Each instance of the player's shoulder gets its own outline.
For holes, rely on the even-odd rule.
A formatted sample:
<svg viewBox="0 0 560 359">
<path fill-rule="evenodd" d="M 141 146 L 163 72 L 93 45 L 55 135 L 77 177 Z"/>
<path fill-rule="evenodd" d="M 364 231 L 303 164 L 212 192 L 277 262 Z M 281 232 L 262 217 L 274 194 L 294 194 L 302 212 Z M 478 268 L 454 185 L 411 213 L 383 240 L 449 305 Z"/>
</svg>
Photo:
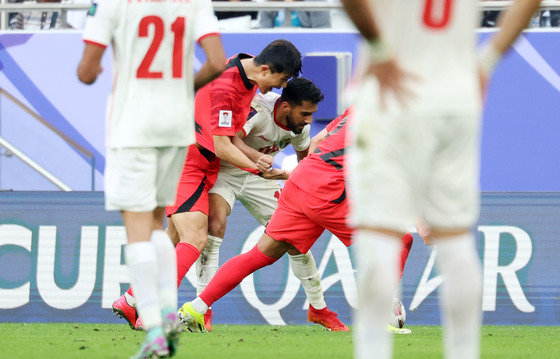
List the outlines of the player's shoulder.
<svg viewBox="0 0 560 359">
<path fill-rule="evenodd" d="M 273 111 L 276 101 L 281 96 L 273 92 L 268 92 L 267 94 L 257 93 L 253 98 L 251 106 L 257 109 L 257 111 L 262 110 Z"/>
<path fill-rule="evenodd" d="M 115 12 L 119 11 L 122 6 L 123 1 L 119 0 L 97 0 L 92 2 L 87 12 L 87 17 L 101 17 L 101 18 L 113 16 Z"/>
</svg>

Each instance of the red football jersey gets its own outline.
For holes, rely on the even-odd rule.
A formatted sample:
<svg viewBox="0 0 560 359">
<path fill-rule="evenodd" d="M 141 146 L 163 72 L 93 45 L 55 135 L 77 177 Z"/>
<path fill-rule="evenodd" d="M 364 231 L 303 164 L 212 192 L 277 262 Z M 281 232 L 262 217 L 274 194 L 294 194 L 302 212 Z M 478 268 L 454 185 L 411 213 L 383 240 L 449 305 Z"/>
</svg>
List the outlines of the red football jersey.
<svg viewBox="0 0 560 359">
<path fill-rule="evenodd" d="M 323 199 L 331 201 L 343 201 L 346 195 L 345 188 L 344 170 L 346 155 L 346 138 L 347 130 L 351 121 L 350 111 L 350 107 L 340 116 L 329 123 L 326 128 L 328 135 L 319 145 L 315 151 L 304 159 L 296 168 L 290 176 L 290 180 L 294 182 L 300 188 Z"/>
<path fill-rule="evenodd" d="M 254 57 L 246 54 L 240 54 L 229 59 L 225 71 L 217 78 L 199 90 L 195 97 L 195 118 L 196 142 L 214 153 L 213 135 L 234 136 L 237 132 L 242 130 L 249 114 L 252 100 L 257 90 L 257 86 L 252 84 L 247 77 L 241 63 L 241 59 Z"/>
</svg>

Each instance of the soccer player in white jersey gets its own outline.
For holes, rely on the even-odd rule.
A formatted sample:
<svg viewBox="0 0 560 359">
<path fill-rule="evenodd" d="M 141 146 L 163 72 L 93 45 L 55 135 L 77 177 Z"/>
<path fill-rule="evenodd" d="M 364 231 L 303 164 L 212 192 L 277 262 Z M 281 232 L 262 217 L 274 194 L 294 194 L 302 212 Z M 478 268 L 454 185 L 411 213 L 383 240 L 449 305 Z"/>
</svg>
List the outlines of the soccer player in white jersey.
<svg viewBox="0 0 560 359">
<path fill-rule="evenodd" d="M 85 48 L 78 70 L 78 78 L 85 83 L 93 83 L 102 69 L 100 63 L 106 47 L 112 44 L 114 58 L 113 65 L 114 82 L 107 108 L 107 124 L 108 128 L 105 179 L 106 210 L 121 210 L 128 240 L 125 252 L 131 282 L 136 298 L 136 306 L 142 318 L 147 334 L 135 358 L 167 357 L 174 354 L 181 327 L 177 314 L 176 260 L 174 248 L 169 237 L 163 230 L 164 207 L 174 202 L 176 188 L 187 146 L 194 141 L 193 97 L 195 91 L 219 75 L 225 67 L 225 57 L 218 31 L 218 26 L 210 0 L 165 0 L 149 1 L 102 0 L 92 3 L 83 36 Z M 193 45 L 197 39 L 206 54 L 207 60 L 195 76 L 193 69 Z"/>
<path fill-rule="evenodd" d="M 323 98 L 321 91 L 309 80 L 302 78 L 294 78 L 289 82 L 280 95 L 270 92 L 265 95 L 256 94 L 252 102 L 250 115 L 242 131 L 238 132 L 234 142 L 249 158 L 256 160 L 263 155 L 274 156 L 291 143 L 295 150 L 299 161 L 307 155 L 310 144 L 310 123 L 319 103 Z M 281 188 L 277 180 L 265 179 L 238 168 L 222 160 L 220 169 L 216 183 L 209 192 L 210 207 L 208 244 L 196 263 L 198 283 L 197 292 L 201 293 L 218 269 L 219 249 L 226 231 L 227 218 L 233 209 L 236 198 L 240 201 L 259 223 L 266 226 L 275 211 Z M 349 330 L 326 305 L 316 264 L 311 252 L 303 254 L 294 250 L 290 255 L 290 264 L 294 273 L 301 281 L 309 301 L 308 321 L 318 323 L 333 331 L 345 331 Z M 212 311 L 205 312 L 205 328 L 211 330 Z M 277 179 L 288 179 L 289 173 L 284 170 Z"/>
<path fill-rule="evenodd" d="M 476 0 L 343 0 L 346 10 L 366 40 L 363 57 L 364 69 L 356 98 L 356 115 L 349 174 L 354 223 L 359 227 L 356 233 L 358 272 L 358 308 L 356 315 L 355 354 L 357 358 L 390 358 L 392 351 L 391 337 L 384 333 L 384 325 L 389 317 L 393 294 L 397 283 L 397 267 L 400 237 L 421 215 L 432 230 L 426 241 L 434 245 L 444 281 L 442 291 L 442 314 L 444 326 L 444 351 L 447 358 L 475 358 L 479 356 L 481 315 L 481 269 L 471 229 L 477 221 L 479 209 L 478 172 L 478 149 L 481 107 L 481 86 L 501 56 L 512 44 L 539 5 L 539 0 L 516 0 L 503 18 L 501 31 L 486 45 L 477 65 L 475 28 L 479 18 Z"/>
</svg>

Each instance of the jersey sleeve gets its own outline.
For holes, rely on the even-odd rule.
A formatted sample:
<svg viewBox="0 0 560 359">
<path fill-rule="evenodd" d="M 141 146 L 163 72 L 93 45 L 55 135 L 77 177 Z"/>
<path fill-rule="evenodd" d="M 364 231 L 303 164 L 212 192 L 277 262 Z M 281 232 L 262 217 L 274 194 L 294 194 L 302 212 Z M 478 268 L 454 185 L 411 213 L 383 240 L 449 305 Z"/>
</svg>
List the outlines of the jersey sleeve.
<svg viewBox="0 0 560 359">
<path fill-rule="evenodd" d="M 257 128 L 260 122 L 261 117 L 262 117 L 258 111 L 258 109 L 252 106 L 249 115 L 245 124 L 243 127 L 243 129 L 245 137 L 246 137 L 256 128 Z"/>
<path fill-rule="evenodd" d="M 293 137 L 292 144 L 294 150 L 299 151 L 304 151 L 309 148 L 310 142 L 310 127 L 309 125 L 304 127 L 303 131 L 294 138 Z"/>
<path fill-rule="evenodd" d="M 198 0 L 197 16 L 196 20 L 195 29 L 195 37 L 199 43 L 204 37 L 219 34 L 219 28 L 218 21 L 214 13 L 212 2 L 209 0 Z"/>
<path fill-rule="evenodd" d="M 240 120 L 236 105 L 237 101 L 234 88 L 228 82 L 229 76 L 223 76 L 213 81 L 211 93 L 212 101 L 210 116 L 210 130 L 212 135 L 227 136 L 234 136 L 238 130 L 236 125 Z"/>
<path fill-rule="evenodd" d="M 117 1 L 113 0 L 98 0 L 92 4 L 88 11 L 85 28 L 83 34 L 83 41 L 97 46 L 105 47 L 109 45 L 112 39 L 113 31 L 116 25 L 115 16 Z"/>
</svg>

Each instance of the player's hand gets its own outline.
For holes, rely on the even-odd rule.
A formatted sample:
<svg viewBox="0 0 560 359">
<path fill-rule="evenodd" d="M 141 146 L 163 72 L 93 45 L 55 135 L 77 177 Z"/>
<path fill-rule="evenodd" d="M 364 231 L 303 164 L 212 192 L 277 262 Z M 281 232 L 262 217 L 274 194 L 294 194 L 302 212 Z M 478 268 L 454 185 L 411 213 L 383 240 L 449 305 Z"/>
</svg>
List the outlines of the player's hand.
<svg viewBox="0 0 560 359">
<path fill-rule="evenodd" d="M 269 170 L 268 171 L 262 172 L 261 177 L 272 180 L 278 180 L 287 179 L 288 175 L 289 175 L 288 171 L 283 170 L 275 168 Z"/>
<path fill-rule="evenodd" d="M 431 234 L 431 230 L 430 226 L 426 224 L 423 220 L 421 220 L 417 223 L 416 227 L 418 235 L 423 239 L 425 245 L 431 245 L 432 243 Z"/>
<path fill-rule="evenodd" d="M 262 154 L 259 158 L 256 164 L 257 165 L 257 169 L 261 172 L 265 172 L 271 168 L 274 162 L 274 160 L 272 156 L 264 154 Z"/>
<path fill-rule="evenodd" d="M 376 77 L 379 83 L 380 89 L 380 104 L 381 110 L 385 110 L 387 107 L 388 96 L 393 95 L 400 104 L 404 107 L 416 96 L 410 85 L 413 82 L 417 82 L 421 79 L 416 75 L 407 71 L 400 66 L 394 57 L 384 62 L 371 64 L 366 71 L 366 75 L 372 75 Z"/>
</svg>

